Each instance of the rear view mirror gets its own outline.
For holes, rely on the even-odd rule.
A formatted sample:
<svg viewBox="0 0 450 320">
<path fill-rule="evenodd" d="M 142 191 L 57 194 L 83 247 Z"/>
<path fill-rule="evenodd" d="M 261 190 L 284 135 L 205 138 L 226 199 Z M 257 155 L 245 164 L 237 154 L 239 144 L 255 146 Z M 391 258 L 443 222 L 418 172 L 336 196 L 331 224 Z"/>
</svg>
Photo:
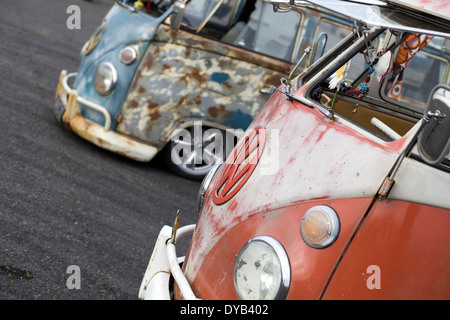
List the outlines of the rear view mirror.
<svg viewBox="0 0 450 320">
<path fill-rule="evenodd" d="M 438 85 L 433 91 L 430 96 L 426 113 L 423 119 L 426 123 L 418 138 L 418 150 L 421 157 L 429 164 L 436 164 L 442 161 L 445 156 L 449 153 L 450 143 L 450 86 Z"/>
<path fill-rule="evenodd" d="M 171 17 L 171 29 L 174 31 L 178 31 L 181 25 L 182 20 L 185 12 L 186 6 L 185 1 L 176 1 L 173 5 L 173 11 Z"/>
</svg>

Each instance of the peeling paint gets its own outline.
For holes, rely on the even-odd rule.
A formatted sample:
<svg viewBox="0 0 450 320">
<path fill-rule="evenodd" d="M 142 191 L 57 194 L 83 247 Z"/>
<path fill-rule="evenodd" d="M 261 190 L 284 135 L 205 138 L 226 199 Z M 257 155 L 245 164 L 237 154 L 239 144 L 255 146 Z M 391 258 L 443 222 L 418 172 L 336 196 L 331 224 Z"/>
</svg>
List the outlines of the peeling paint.
<svg viewBox="0 0 450 320">
<path fill-rule="evenodd" d="M 143 59 L 121 111 L 123 118 L 116 130 L 150 143 L 160 150 L 169 139 L 172 131 L 188 119 L 199 118 L 230 127 L 246 129 L 246 127 L 264 104 L 268 97 L 259 91 L 273 84 L 278 84 L 281 77 L 288 72 L 290 64 L 282 63 L 272 59 L 272 65 L 267 57 L 222 43 L 213 44 L 203 38 L 181 30 L 174 39 L 170 34 L 170 27 L 162 26 L 158 29 L 155 39 L 150 45 Z M 247 124 L 233 122 L 237 112 L 249 116 Z M 148 112 L 149 105 L 157 107 L 158 111 Z M 267 66 L 261 68 L 260 63 Z M 185 59 L 187 53 L 190 59 Z"/>
</svg>

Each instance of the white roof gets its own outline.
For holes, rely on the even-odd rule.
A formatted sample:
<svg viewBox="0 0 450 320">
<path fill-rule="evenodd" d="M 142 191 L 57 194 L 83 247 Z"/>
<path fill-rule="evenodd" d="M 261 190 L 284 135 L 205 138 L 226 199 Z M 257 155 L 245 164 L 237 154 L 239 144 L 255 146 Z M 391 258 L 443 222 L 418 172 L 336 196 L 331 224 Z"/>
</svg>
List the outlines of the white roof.
<svg viewBox="0 0 450 320">
<path fill-rule="evenodd" d="M 372 27 L 373 26 L 401 30 L 414 33 L 428 34 L 437 36 L 450 37 L 450 13 L 447 15 L 450 10 L 450 0 L 368 0 L 355 0 L 351 1 L 337 0 L 305 0 L 315 5 L 326 9 Z M 436 17 L 430 19 L 430 15 Z"/>
<path fill-rule="evenodd" d="M 408 1 L 402 0 L 380 0 L 390 4 L 395 5 L 411 9 L 416 11 L 423 12 L 448 20 L 450 19 L 450 0 L 406 0 Z"/>
</svg>

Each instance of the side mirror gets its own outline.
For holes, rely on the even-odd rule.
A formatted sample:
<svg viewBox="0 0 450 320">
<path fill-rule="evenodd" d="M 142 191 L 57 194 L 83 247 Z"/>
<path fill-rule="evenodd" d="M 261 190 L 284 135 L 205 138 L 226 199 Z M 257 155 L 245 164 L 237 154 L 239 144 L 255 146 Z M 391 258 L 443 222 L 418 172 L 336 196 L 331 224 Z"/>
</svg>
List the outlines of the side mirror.
<svg viewBox="0 0 450 320">
<path fill-rule="evenodd" d="M 423 118 L 425 123 L 422 131 L 420 132 L 418 140 L 418 150 L 421 157 L 429 164 L 436 164 L 442 161 L 445 156 L 449 153 L 450 143 L 450 86 L 438 85 L 433 91 L 430 96 L 426 113 Z"/>
<path fill-rule="evenodd" d="M 174 31 L 178 31 L 181 25 L 182 20 L 185 12 L 186 6 L 186 5 L 185 1 L 176 1 L 173 5 L 173 9 L 171 17 L 171 29 Z"/>
</svg>

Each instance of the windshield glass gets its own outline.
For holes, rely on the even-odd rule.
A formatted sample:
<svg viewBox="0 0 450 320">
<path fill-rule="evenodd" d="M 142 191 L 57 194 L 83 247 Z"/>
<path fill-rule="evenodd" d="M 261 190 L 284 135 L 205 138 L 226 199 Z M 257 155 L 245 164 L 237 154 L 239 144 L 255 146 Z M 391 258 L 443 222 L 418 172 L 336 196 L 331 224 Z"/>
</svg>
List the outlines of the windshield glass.
<svg viewBox="0 0 450 320">
<path fill-rule="evenodd" d="M 295 61 L 292 56 L 297 40 L 297 36 L 302 19 L 301 13 L 296 11 L 281 14 L 273 11 L 273 6 L 269 3 L 262 1 L 225 0 L 208 22 L 203 33 L 211 34 L 211 28 L 218 32 L 226 33 L 221 38 L 221 40 L 230 44 L 290 62 Z M 187 6 L 183 21 L 183 26 L 196 31 L 220 3 L 219 0 L 192 0 Z M 240 19 L 241 14 L 248 14 L 248 19 Z"/>
<path fill-rule="evenodd" d="M 191 0 L 187 6 L 183 20 L 183 25 L 196 29 L 200 26 L 203 21 L 208 18 L 208 16 L 220 2 L 220 0 Z M 234 12 L 239 4 L 244 1 L 238 0 L 225 0 L 220 6 L 208 22 L 211 25 L 213 25 L 218 28 L 228 28 L 232 22 Z"/>
<path fill-rule="evenodd" d="M 301 13 L 294 11 L 280 14 L 273 11 L 273 5 L 260 1 L 255 2 L 255 10 L 251 13 L 249 22 L 234 41 L 233 44 L 243 47 L 247 49 L 286 60 L 291 61 L 295 42 L 301 21 Z"/>
</svg>

